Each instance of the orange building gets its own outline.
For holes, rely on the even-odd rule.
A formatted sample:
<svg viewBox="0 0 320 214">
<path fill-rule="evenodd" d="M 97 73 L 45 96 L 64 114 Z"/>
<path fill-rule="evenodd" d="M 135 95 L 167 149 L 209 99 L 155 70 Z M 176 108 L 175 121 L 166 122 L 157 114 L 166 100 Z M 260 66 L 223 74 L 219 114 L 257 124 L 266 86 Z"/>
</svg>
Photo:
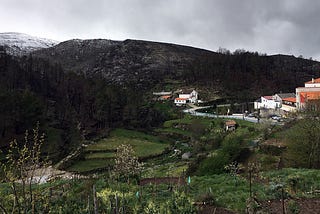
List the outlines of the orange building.
<svg viewBox="0 0 320 214">
<path fill-rule="evenodd" d="M 320 100 L 320 78 L 314 79 L 312 77 L 312 80 L 305 83 L 305 87 L 300 87 L 296 88 L 296 101 L 298 110 L 301 110 L 306 108 L 307 104 L 314 105 L 316 101 Z"/>
</svg>

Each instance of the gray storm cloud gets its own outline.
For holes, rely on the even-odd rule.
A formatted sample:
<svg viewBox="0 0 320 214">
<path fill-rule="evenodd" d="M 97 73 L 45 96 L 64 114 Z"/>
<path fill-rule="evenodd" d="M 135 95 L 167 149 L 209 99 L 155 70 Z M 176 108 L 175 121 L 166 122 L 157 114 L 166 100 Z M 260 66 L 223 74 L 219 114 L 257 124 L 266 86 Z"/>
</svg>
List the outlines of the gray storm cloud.
<svg viewBox="0 0 320 214">
<path fill-rule="evenodd" d="M 320 51 L 317 46 L 320 41 L 320 29 L 318 25 L 320 18 L 320 2 L 309 0 L 271 0 L 267 1 L 261 0 L 141 0 L 58 0 L 54 1 L 38 0 L 0 0 L 0 28 L 2 32 L 13 31 L 26 33 L 37 36 L 55 39 L 60 41 L 75 38 L 103 38 L 121 40 L 129 38 L 158 41 L 188 45 L 213 50 L 223 47 L 232 51 L 239 48 L 271 54 L 281 53 L 285 54 L 302 55 L 319 59 Z"/>
</svg>

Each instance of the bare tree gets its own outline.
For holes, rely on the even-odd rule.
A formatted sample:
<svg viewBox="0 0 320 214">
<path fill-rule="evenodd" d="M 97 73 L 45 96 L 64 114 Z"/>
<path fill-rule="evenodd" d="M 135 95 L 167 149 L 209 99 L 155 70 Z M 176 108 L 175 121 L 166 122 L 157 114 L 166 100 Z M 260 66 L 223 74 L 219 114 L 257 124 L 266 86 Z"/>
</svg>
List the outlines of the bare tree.
<svg viewBox="0 0 320 214">
<path fill-rule="evenodd" d="M 7 161 L 1 165 L 2 179 L 10 185 L 12 197 L 8 197 L 6 203 L 0 200 L 0 207 L 4 213 L 35 213 L 40 201 L 42 205 L 41 210 L 46 210 L 48 205 L 46 197 L 43 190 L 40 190 L 38 184 L 41 183 L 42 179 L 41 175 L 35 177 L 35 170 L 46 163 L 40 159 L 41 149 L 44 142 L 44 133 L 39 137 L 39 122 L 36 127 L 33 131 L 33 135 L 30 136 L 28 131 L 25 132 L 24 143 L 20 144 L 16 139 L 10 142 L 9 149 L 6 157 Z"/>
<path fill-rule="evenodd" d="M 126 144 L 122 144 L 117 147 L 117 150 L 115 160 L 114 172 L 115 174 L 118 178 L 123 177 L 127 178 L 128 183 L 129 182 L 129 178 L 133 176 L 138 176 L 140 173 L 142 169 L 142 165 L 143 164 L 139 163 L 138 159 L 135 155 L 134 151 L 131 145 Z"/>
</svg>

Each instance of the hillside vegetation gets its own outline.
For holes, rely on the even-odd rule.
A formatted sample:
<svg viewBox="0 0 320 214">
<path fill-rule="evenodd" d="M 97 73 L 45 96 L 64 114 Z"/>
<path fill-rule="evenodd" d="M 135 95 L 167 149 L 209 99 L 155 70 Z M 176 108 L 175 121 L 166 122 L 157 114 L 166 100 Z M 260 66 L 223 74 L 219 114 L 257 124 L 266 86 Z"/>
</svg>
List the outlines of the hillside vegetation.
<svg viewBox="0 0 320 214">
<path fill-rule="evenodd" d="M 122 144 L 130 144 L 133 148 L 137 156 L 141 159 L 150 158 L 162 154 L 169 146 L 168 142 L 165 142 L 157 137 L 140 132 L 122 129 L 116 129 L 111 132 L 109 137 L 100 140 L 94 143 L 89 145 L 84 149 L 83 160 L 81 159 L 69 167 L 68 170 L 76 172 L 86 172 L 94 170 L 101 169 L 111 168 L 114 163 L 115 153 L 118 146 Z"/>
<path fill-rule="evenodd" d="M 217 98 L 228 103 L 250 102 L 258 96 L 281 91 L 289 92 L 314 76 L 319 76 L 319 62 L 282 55 L 269 56 L 243 51 L 223 54 L 184 46 L 143 41 L 71 40 L 50 48 L 34 52 L 27 56 L 13 57 L 0 48 L 0 181 L 0 211 L 6 213 L 95 213 L 212 213 L 255 212 L 266 211 L 279 206 L 280 199 L 283 207 L 293 213 L 310 213 L 318 209 L 320 183 L 319 179 L 320 158 L 319 112 L 307 112 L 290 119 L 282 125 L 272 123 L 266 119 L 257 124 L 237 119 L 235 131 L 226 131 L 225 126 L 226 119 L 218 118 L 197 117 L 182 112 L 182 108 L 174 105 L 172 100 L 158 101 L 152 97 L 152 92 L 185 88 L 198 88 L 203 100 L 211 101 Z M 59 171 L 57 175 L 43 174 L 42 168 L 48 168 L 61 160 L 66 162 L 59 167 L 69 172 Z"/>
</svg>

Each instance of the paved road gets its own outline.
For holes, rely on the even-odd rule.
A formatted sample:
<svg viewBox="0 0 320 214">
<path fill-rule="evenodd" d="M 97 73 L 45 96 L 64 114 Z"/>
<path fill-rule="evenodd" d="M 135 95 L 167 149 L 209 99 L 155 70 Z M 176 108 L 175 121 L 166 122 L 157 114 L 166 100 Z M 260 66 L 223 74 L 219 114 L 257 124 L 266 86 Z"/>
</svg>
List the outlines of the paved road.
<svg viewBox="0 0 320 214">
<path fill-rule="evenodd" d="M 219 115 L 207 113 L 203 113 L 195 111 L 195 109 L 185 109 L 187 110 L 182 110 L 186 113 L 190 113 L 191 115 L 198 116 L 206 117 L 217 118 L 222 118 L 239 119 L 244 120 L 255 123 L 258 123 L 258 119 L 253 117 L 246 117 L 241 114 L 225 115 Z"/>
</svg>

